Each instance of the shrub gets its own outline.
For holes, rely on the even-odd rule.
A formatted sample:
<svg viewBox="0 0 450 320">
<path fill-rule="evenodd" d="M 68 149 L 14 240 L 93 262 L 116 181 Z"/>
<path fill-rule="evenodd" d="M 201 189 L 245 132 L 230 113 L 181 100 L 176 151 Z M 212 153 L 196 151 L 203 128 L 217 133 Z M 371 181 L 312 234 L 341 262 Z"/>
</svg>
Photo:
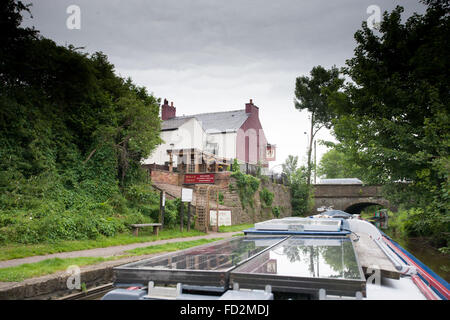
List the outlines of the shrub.
<svg viewBox="0 0 450 320">
<path fill-rule="evenodd" d="M 271 192 L 265 187 L 259 192 L 261 201 L 262 207 L 267 208 L 271 206 L 273 202 L 274 196 L 275 195 Z"/>
<path fill-rule="evenodd" d="M 279 218 L 280 214 L 280 210 L 281 211 L 279 206 L 274 206 L 276 207 L 272 207 L 272 214 L 277 218 Z"/>
<path fill-rule="evenodd" d="M 244 174 L 239 171 L 238 172 L 234 172 L 230 175 L 236 179 L 236 183 L 239 195 L 241 202 L 243 208 L 245 208 L 248 203 L 253 209 L 254 205 L 253 200 L 255 194 L 258 189 L 260 184 L 260 180 L 250 175 Z"/>
</svg>

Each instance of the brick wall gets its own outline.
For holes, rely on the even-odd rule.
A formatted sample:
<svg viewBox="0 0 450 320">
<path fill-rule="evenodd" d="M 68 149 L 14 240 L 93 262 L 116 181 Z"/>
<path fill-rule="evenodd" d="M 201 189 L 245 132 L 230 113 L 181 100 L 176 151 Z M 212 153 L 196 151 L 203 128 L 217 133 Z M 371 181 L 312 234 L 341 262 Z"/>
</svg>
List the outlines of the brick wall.
<svg viewBox="0 0 450 320">
<path fill-rule="evenodd" d="M 152 182 L 163 183 L 175 185 L 181 185 L 180 182 L 180 174 L 173 172 L 163 171 L 155 169 L 151 170 L 151 178 Z"/>
</svg>

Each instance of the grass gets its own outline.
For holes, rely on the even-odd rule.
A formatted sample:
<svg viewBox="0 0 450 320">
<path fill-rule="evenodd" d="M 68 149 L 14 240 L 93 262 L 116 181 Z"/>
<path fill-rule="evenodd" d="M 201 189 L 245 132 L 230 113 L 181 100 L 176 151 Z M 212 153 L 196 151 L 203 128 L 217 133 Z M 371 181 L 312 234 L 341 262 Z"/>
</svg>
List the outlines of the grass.
<svg viewBox="0 0 450 320">
<path fill-rule="evenodd" d="M 95 264 L 127 257 L 151 254 L 174 251 L 185 249 L 192 247 L 201 245 L 223 239 L 224 238 L 213 238 L 211 239 L 202 239 L 190 241 L 177 242 L 151 246 L 126 251 L 124 255 L 104 258 L 102 257 L 90 257 L 68 258 L 63 259 L 59 258 L 47 259 L 39 262 L 19 265 L 14 267 L 0 268 L 0 282 L 19 282 L 29 278 L 42 276 L 65 270 L 72 265 L 83 266 Z"/>
<path fill-rule="evenodd" d="M 219 232 L 232 232 L 241 231 L 254 227 L 254 224 L 239 224 L 241 225 L 224 226 L 220 226 L 219 228 Z"/>
<path fill-rule="evenodd" d="M 0 269 L 0 281 L 7 282 L 15 282 L 22 281 L 26 279 L 51 274 L 58 271 L 65 270 L 72 265 L 83 266 L 103 262 L 114 258 L 90 257 L 80 257 L 78 258 L 65 258 L 67 259 L 56 258 L 44 260 L 36 263 L 25 264 L 13 267 L 3 268 Z"/>
<path fill-rule="evenodd" d="M 144 255 L 157 253 L 164 252 L 168 252 L 186 249 L 190 247 L 197 246 L 216 241 L 224 239 L 222 238 L 214 238 L 210 239 L 202 239 L 190 241 L 180 242 L 169 243 L 161 245 L 156 245 L 140 248 L 138 248 L 126 251 L 127 254 L 133 255 Z"/>
<path fill-rule="evenodd" d="M 28 257 L 32 256 L 49 254 L 82 250 L 130 244 L 135 243 L 149 242 L 159 240 L 197 236 L 201 235 L 205 235 L 205 233 L 199 231 L 193 230 L 181 232 L 177 229 L 162 230 L 157 237 L 152 234 L 151 228 L 149 229 L 144 229 L 139 231 L 139 236 L 137 237 L 130 234 L 121 234 L 114 237 L 104 237 L 93 240 L 63 241 L 52 243 L 46 243 L 26 245 L 18 244 L 10 244 L 0 247 L 0 261 Z"/>
</svg>

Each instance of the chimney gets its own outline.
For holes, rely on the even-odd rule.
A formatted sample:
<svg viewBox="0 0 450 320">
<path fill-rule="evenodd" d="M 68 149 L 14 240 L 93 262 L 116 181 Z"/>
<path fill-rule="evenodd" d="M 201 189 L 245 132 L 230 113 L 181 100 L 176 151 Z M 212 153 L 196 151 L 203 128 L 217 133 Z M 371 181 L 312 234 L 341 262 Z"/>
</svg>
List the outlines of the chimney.
<svg viewBox="0 0 450 320">
<path fill-rule="evenodd" d="M 250 102 L 245 104 L 246 108 L 245 109 L 246 113 L 250 113 L 255 115 L 258 116 L 259 110 L 259 108 L 253 104 L 252 99 L 250 99 Z"/>
<path fill-rule="evenodd" d="M 176 109 L 173 105 L 173 103 L 172 101 L 170 107 L 167 100 L 168 99 L 164 99 L 164 103 L 161 107 L 162 112 L 161 115 L 161 119 L 163 120 L 167 120 L 176 117 Z"/>
</svg>

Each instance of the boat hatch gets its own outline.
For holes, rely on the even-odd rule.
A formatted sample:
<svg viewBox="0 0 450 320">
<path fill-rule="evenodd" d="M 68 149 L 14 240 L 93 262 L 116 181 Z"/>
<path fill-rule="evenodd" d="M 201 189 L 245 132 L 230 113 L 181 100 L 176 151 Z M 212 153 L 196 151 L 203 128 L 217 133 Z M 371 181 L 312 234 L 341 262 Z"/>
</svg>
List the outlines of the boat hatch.
<svg viewBox="0 0 450 320">
<path fill-rule="evenodd" d="M 352 241 L 345 237 L 265 236 L 254 236 L 250 237 L 238 237 L 180 251 L 128 264 L 114 268 L 116 279 L 116 286 L 135 284 L 147 285 L 151 281 L 160 284 L 173 284 L 182 283 L 184 287 L 189 286 L 208 288 L 225 292 L 234 285 L 248 289 L 265 289 L 266 284 L 272 286 L 273 292 L 278 292 L 318 294 L 319 289 L 325 289 L 328 294 L 354 296 L 358 291 L 365 295 L 365 280 L 353 247 Z"/>
<path fill-rule="evenodd" d="M 282 237 L 254 237 L 250 238 L 238 237 L 196 247 L 160 256 L 139 261 L 114 268 L 116 275 L 116 283 L 137 284 L 147 285 L 150 280 L 156 283 L 171 284 L 182 283 L 185 285 L 220 287 L 225 291 L 228 287 L 228 272 L 236 266 L 282 240 L 286 239 L 286 236 Z"/>
<path fill-rule="evenodd" d="M 268 230 L 303 231 L 314 231 L 339 232 L 341 229 L 341 225 L 342 221 L 339 219 L 322 219 L 300 218 L 286 218 L 282 219 L 276 219 L 255 223 L 255 230 Z"/>
<path fill-rule="evenodd" d="M 274 292 L 293 292 L 317 294 L 319 289 L 325 289 L 327 293 L 332 295 L 355 296 L 358 291 L 365 295 L 365 279 L 354 250 L 352 241 L 345 237 L 323 238 L 309 238 L 294 236 L 266 250 L 261 254 L 234 269 L 230 274 L 230 284 L 237 283 L 242 288 L 260 289 L 269 284 Z"/>
</svg>

